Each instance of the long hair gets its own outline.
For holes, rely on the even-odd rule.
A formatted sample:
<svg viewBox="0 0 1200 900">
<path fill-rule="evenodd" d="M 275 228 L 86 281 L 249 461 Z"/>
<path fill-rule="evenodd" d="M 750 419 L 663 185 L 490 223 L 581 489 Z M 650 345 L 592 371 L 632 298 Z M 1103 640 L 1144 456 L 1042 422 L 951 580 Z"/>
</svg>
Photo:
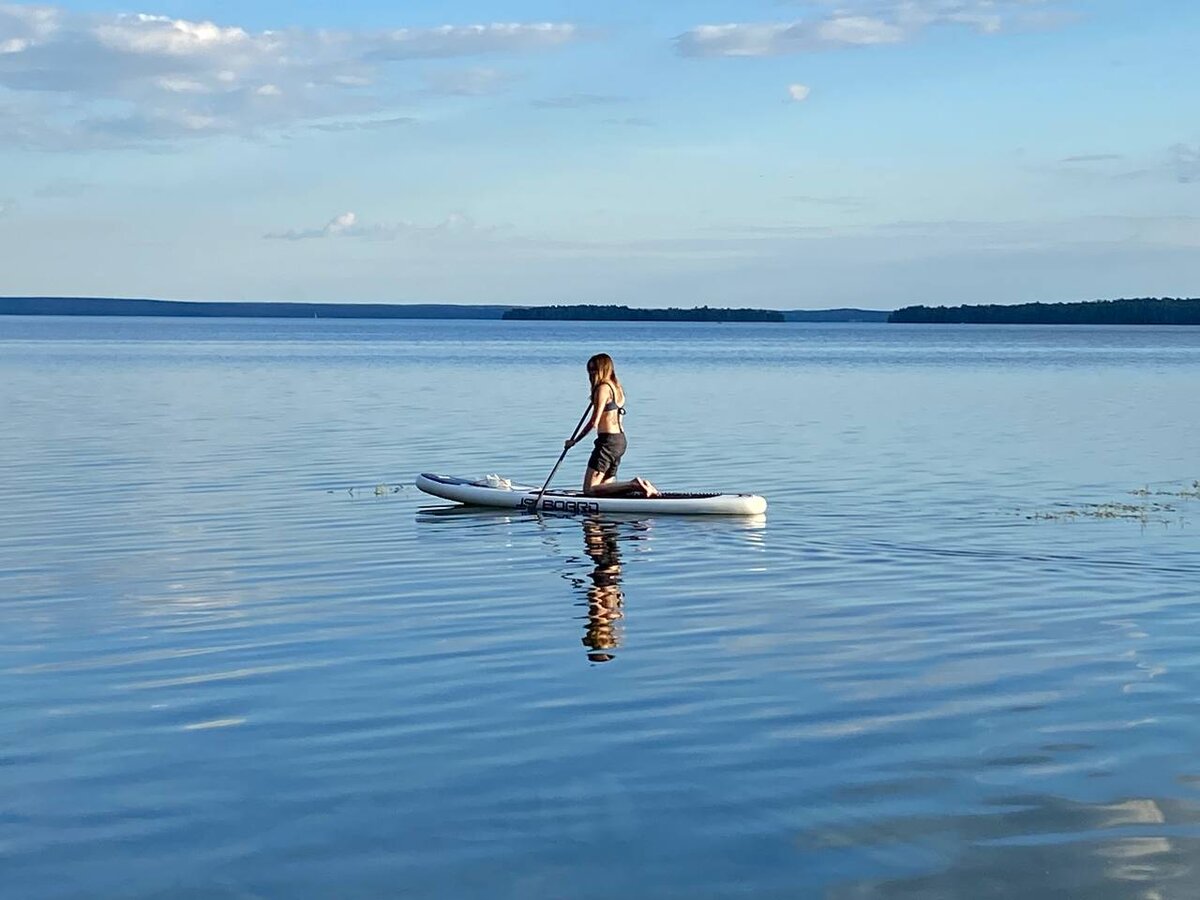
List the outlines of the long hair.
<svg viewBox="0 0 1200 900">
<path fill-rule="evenodd" d="M 586 365 L 593 393 L 600 384 L 607 382 L 622 390 L 616 374 L 612 358 L 607 353 L 599 353 L 592 356 Z"/>
</svg>

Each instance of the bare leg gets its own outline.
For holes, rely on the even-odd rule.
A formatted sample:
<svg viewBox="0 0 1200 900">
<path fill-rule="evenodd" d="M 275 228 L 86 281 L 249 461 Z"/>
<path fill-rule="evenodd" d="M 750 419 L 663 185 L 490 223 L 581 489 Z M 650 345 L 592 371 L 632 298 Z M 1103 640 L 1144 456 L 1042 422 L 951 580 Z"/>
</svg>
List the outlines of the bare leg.
<svg viewBox="0 0 1200 900">
<path fill-rule="evenodd" d="M 633 480 L 636 485 L 645 493 L 647 497 L 661 496 L 661 491 L 654 486 L 651 482 L 639 476 L 635 476 Z"/>
<path fill-rule="evenodd" d="M 583 493 L 591 495 L 613 496 L 633 494 L 640 494 L 650 497 L 656 496 L 660 493 L 651 483 L 639 477 L 626 481 L 618 481 L 614 478 L 604 479 L 600 472 L 589 468 L 586 471 L 583 486 Z"/>
</svg>

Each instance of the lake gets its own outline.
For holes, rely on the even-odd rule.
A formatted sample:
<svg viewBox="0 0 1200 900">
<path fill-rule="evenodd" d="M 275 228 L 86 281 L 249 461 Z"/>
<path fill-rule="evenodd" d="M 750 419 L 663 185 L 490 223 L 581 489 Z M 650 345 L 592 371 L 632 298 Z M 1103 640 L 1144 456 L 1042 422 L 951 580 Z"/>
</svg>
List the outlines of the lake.
<svg viewBox="0 0 1200 900">
<path fill-rule="evenodd" d="M 997 897 L 1193 898 L 1200 890 L 1200 502 L 1199 329 L 1048 327 L 0 318 L 0 484 L 0 867 L 8 897 L 918 898 Z M 628 393 L 626 474 L 643 474 L 665 489 L 755 491 L 770 500 L 766 518 L 550 517 L 452 509 L 411 486 L 419 471 L 543 481 L 587 402 L 586 358 L 609 351 Z M 554 485 L 576 486 L 588 445 L 570 453 Z"/>
</svg>

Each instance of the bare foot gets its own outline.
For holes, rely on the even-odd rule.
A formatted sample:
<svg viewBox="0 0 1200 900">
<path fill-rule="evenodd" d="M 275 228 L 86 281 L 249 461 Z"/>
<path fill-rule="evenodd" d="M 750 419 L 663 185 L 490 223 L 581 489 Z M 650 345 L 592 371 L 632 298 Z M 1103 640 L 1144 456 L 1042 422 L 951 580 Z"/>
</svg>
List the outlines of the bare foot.
<svg viewBox="0 0 1200 900">
<path fill-rule="evenodd" d="M 639 476 L 635 476 L 634 481 L 638 488 L 645 493 L 647 498 L 661 496 L 661 492 L 651 483 L 647 480 Z"/>
</svg>

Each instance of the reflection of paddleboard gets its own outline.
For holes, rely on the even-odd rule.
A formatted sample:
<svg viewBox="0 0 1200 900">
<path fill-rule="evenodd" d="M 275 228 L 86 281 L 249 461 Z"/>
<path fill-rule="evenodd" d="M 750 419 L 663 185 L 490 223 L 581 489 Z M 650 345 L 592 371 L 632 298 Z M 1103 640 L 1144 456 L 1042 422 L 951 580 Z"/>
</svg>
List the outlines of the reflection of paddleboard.
<svg viewBox="0 0 1200 900">
<path fill-rule="evenodd" d="M 559 513 L 586 513 L 609 512 L 684 515 L 759 515 L 765 512 L 767 504 L 764 497 L 748 494 L 690 493 L 668 493 L 652 498 L 633 496 L 595 496 L 576 491 L 548 490 L 538 502 L 538 487 L 513 484 L 507 488 L 451 476 L 421 473 L 414 482 L 421 491 L 443 499 L 471 505 L 515 509 L 534 510 Z"/>
</svg>

